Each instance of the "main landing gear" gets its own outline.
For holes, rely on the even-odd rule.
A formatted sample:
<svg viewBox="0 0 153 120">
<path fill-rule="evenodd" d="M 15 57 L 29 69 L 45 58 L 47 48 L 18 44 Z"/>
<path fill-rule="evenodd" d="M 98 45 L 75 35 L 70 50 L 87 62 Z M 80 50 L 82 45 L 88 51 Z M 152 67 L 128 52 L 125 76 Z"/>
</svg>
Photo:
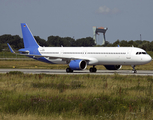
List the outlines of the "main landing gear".
<svg viewBox="0 0 153 120">
<path fill-rule="evenodd" d="M 133 70 L 132 71 L 133 73 L 137 73 L 136 68 L 135 70 L 135 65 L 132 65 Z"/>
<path fill-rule="evenodd" d="M 92 73 L 97 71 L 97 68 L 96 70 L 95 65 L 92 65 L 94 66 L 90 68 L 89 71 L 92 72 Z M 67 69 L 66 67 L 66 72 L 68 73 L 72 73 L 74 71 L 72 69 L 68 67 Z"/>
<path fill-rule="evenodd" d="M 94 64 L 93 67 L 92 67 L 88 70 L 91 72 L 96 72 L 98 70 L 94 67 L 96 66 Z"/>
<path fill-rule="evenodd" d="M 67 68 L 66 71 L 68 73 L 72 73 L 74 71 L 70 68 Z"/>
</svg>

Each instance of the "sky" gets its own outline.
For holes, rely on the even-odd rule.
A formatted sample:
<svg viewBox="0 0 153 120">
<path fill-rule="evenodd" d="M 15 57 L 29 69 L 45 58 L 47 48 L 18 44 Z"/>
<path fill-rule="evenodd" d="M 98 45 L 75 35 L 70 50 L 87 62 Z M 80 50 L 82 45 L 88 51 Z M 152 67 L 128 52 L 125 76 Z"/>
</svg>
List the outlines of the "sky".
<svg viewBox="0 0 153 120">
<path fill-rule="evenodd" d="M 73 37 L 71 38 L 77 39 L 89 37 L 93 37 L 93 33 L 92 26 L 101 27 L 107 27 L 108 29 L 106 33 L 106 40 L 111 43 L 115 42 L 117 40 L 128 40 L 126 41 L 135 40 L 140 40 L 140 33 L 141 35 L 141 39 L 151 41 L 153 40 L 153 0 L 0 0 L 0 35 L 7 34 L 23 36 L 22 35 L 20 23 L 27 23 L 30 29 L 34 36 L 38 36 L 43 39 L 47 40 L 48 36 Z M 98 40 L 102 40 L 102 34 L 99 35 Z"/>
</svg>

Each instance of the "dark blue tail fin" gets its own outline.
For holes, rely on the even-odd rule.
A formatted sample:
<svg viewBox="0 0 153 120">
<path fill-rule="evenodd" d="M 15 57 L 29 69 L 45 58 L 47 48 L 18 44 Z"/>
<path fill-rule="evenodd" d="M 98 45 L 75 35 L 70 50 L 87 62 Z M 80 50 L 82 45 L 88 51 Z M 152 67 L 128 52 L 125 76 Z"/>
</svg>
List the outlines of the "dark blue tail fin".
<svg viewBox="0 0 153 120">
<path fill-rule="evenodd" d="M 26 23 L 21 23 L 22 35 L 23 35 L 24 47 L 27 48 L 33 48 L 37 47 L 38 49 L 39 46 L 32 34 Z"/>
</svg>

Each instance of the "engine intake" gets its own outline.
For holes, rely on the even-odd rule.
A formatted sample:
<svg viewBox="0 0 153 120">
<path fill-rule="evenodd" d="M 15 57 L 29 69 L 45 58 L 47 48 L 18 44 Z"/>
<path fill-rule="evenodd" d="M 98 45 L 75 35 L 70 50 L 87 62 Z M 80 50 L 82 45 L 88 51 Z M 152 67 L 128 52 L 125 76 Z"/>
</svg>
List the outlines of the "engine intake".
<svg viewBox="0 0 153 120">
<path fill-rule="evenodd" d="M 104 65 L 107 70 L 117 70 L 121 69 L 122 65 Z"/>
<path fill-rule="evenodd" d="M 69 62 L 69 67 L 73 70 L 81 70 L 86 69 L 87 65 L 87 62 L 83 60 L 77 59 L 79 60 L 71 60 L 70 64 Z"/>
</svg>

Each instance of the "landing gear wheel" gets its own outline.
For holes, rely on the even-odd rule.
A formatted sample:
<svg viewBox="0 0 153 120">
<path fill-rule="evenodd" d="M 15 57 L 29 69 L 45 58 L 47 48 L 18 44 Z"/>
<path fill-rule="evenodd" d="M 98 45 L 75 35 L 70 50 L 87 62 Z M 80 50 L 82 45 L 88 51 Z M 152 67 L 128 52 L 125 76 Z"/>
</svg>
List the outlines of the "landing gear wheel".
<svg viewBox="0 0 153 120">
<path fill-rule="evenodd" d="M 137 73 L 137 71 L 136 70 L 132 70 L 133 73 Z"/>
<path fill-rule="evenodd" d="M 70 68 L 67 68 L 66 71 L 68 73 L 72 73 L 74 71 Z"/>
<path fill-rule="evenodd" d="M 94 67 L 92 67 L 88 70 L 91 72 L 96 72 L 98 70 Z"/>
</svg>

